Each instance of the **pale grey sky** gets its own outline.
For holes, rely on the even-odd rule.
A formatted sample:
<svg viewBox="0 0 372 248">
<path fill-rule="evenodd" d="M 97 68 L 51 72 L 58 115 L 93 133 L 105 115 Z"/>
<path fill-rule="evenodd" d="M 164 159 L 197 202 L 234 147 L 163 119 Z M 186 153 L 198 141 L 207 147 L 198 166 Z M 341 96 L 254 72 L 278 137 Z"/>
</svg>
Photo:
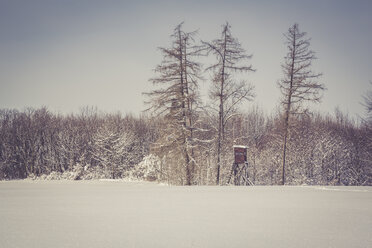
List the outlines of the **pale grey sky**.
<svg viewBox="0 0 372 248">
<path fill-rule="evenodd" d="M 325 93 L 322 103 L 315 107 L 323 112 L 333 112 L 336 106 L 353 116 L 364 114 L 361 95 L 371 87 L 369 83 L 372 79 L 372 30 L 372 1 L 363 0 L 267 1 L 125 1 L 36 0 L 30 1 L 0 0 L 0 108 L 18 108 L 47 106 L 50 110 L 63 113 L 76 112 L 83 106 L 96 106 L 99 110 L 137 114 L 144 109 L 142 92 L 150 90 L 152 86 L 148 79 L 154 76 L 153 69 L 162 59 L 157 47 L 161 46 L 166 47 L 171 43 L 169 36 L 176 25 L 183 21 L 185 30 L 191 31 L 199 28 L 199 39 L 208 41 L 220 36 L 221 25 L 228 21 L 232 27 L 232 33 L 253 56 L 251 63 L 258 71 L 246 75 L 246 79 L 256 87 L 256 99 L 252 104 L 258 104 L 267 112 L 273 111 L 278 104 L 279 92 L 275 82 L 282 76 L 280 65 L 286 52 L 283 35 L 294 22 L 300 23 L 300 30 L 307 32 L 312 39 L 311 48 L 316 52 L 318 59 L 314 64 L 314 70 L 325 73 L 322 80 L 328 89 Z M 202 88 L 208 88 L 209 81 L 207 76 L 206 81 L 201 83 Z"/>
</svg>

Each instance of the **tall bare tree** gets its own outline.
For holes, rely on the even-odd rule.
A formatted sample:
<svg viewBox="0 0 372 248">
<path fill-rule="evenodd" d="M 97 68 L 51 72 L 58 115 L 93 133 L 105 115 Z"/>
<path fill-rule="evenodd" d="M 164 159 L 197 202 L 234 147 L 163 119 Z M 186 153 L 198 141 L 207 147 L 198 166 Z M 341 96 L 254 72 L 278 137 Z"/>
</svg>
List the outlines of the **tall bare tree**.
<svg viewBox="0 0 372 248">
<path fill-rule="evenodd" d="M 217 61 L 205 70 L 214 72 L 212 80 L 213 84 L 210 94 L 212 100 L 215 101 L 218 107 L 218 125 L 217 148 L 217 167 L 216 184 L 220 185 L 221 153 L 222 147 L 225 136 L 225 128 L 227 123 L 236 112 L 238 106 L 245 100 L 251 100 L 253 96 L 253 87 L 243 80 L 239 82 L 234 79 L 234 73 L 239 72 L 245 72 L 254 71 L 251 65 L 246 65 L 245 62 L 250 59 L 253 55 L 247 55 L 238 40 L 231 35 L 231 26 L 227 23 L 223 25 L 221 37 L 210 42 L 202 42 L 207 48 L 208 54 L 212 53 L 216 58 Z"/>
<path fill-rule="evenodd" d="M 372 90 L 369 90 L 369 91 L 364 94 L 366 95 L 363 95 L 364 102 L 363 105 L 365 108 L 368 120 L 371 121 L 372 121 Z M 370 85 L 372 86 L 372 81 L 370 81 Z"/>
<path fill-rule="evenodd" d="M 288 51 L 287 55 L 285 57 L 285 61 L 282 66 L 284 78 L 277 82 L 283 97 L 281 102 L 284 109 L 284 131 L 283 146 L 282 169 L 282 184 L 285 185 L 285 173 L 287 149 L 287 145 L 290 126 L 290 119 L 292 115 L 303 113 L 303 103 L 307 101 L 314 102 L 319 102 L 321 99 L 321 93 L 325 88 L 323 84 L 318 81 L 322 73 L 314 73 L 311 68 L 312 64 L 312 61 L 316 59 L 315 52 L 309 49 L 310 43 L 310 39 L 306 37 L 306 32 L 300 32 L 298 24 L 294 24 L 289 28 L 288 32 L 284 34 Z"/>
<path fill-rule="evenodd" d="M 171 36 L 173 40 L 171 48 L 160 48 L 163 55 L 163 61 L 156 67 L 155 72 L 161 74 L 157 77 L 150 80 L 159 88 L 146 94 L 150 97 L 151 110 L 155 113 L 160 114 L 166 114 L 167 125 L 164 128 L 164 134 L 159 145 L 162 150 L 166 149 L 179 149 L 183 157 L 183 165 L 185 173 L 185 184 L 190 185 L 192 182 L 192 178 L 194 161 L 192 157 L 193 151 L 192 142 L 193 136 L 194 110 L 197 99 L 198 82 L 200 70 L 200 64 L 191 58 L 200 55 L 200 49 L 192 44 L 194 40 L 193 37 L 197 32 L 189 32 L 189 33 L 182 31 L 182 22 L 174 30 Z"/>
<path fill-rule="evenodd" d="M 367 160 L 369 164 L 372 164 L 372 115 L 372 89 L 368 91 L 363 95 L 364 102 L 363 104 L 365 108 L 366 112 L 366 118 L 364 122 L 365 130 L 365 131 L 367 135 L 365 135 L 366 142 L 366 146 L 369 151 Z M 370 179 L 372 182 L 372 166 L 369 166 L 369 173 Z M 370 81 L 370 85 L 372 86 L 372 81 Z"/>
</svg>

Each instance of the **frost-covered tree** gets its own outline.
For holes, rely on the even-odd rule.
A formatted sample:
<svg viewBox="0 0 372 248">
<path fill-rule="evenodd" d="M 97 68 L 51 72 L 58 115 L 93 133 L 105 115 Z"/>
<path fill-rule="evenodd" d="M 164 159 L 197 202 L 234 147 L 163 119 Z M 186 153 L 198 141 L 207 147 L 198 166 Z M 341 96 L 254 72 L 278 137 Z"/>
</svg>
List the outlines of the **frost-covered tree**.
<svg viewBox="0 0 372 248">
<path fill-rule="evenodd" d="M 372 89 L 371 89 L 363 96 L 364 100 L 364 104 L 366 111 L 366 120 L 364 124 L 364 130 L 365 135 L 363 135 L 363 139 L 365 144 L 367 144 L 365 146 L 369 152 L 366 152 L 366 154 L 363 162 L 366 164 L 368 169 L 365 174 L 367 174 L 369 184 L 372 183 Z M 371 87 L 372 85 L 372 80 L 370 83 Z"/>
<path fill-rule="evenodd" d="M 113 179 L 120 177 L 124 170 L 128 167 L 130 154 L 130 149 L 133 144 L 134 140 L 134 134 L 129 130 L 122 129 L 120 126 L 114 126 L 113 123 L 107 123 L 102 126 L 94 136 L 94 148 L 93 153 L 94 159 L 98 161 L 98 164 L 104 168 L 107 173 Z"/>
<path fill-rule="evenodd" d="M 325 88 L 323 84 L 318 81 L 322 73 L 314 73 L 311 68 L 313 60 L 316 59 L 315 54 L 316 53 L 309 49 L 310 45 L 310 39 L 306 37 L 306 32 L 300 32 L 298 24 L 295 24 L 289 28 L 288 32 L 284 35 L 286 39 L 286 44 L 288 49 L 288 53 L 285 57 L 285 61 L 282 65 L 283 73 L 284 78 L 277 82 L 282 94 L 282 104 L 284 112 L 283 119 L 284 130 L 282 158 L 282 184 L 285 185 L 285 176 L 287 152 L 287 144 L 290 127 L 290 122 L 291 116 L 304 112 L 304 102 L 319 102 L 321 98 L 321 93 Z"/>
<path fill-rule="evenodd" d="M 200 64 L 193 59 L 201 54 L 199 47 L 193 45 L 195 32 L 183 32 L 181 23 L 175 28 L 171 37 L 173 40 L 170 48 L 159 48 L 163 55 L 163 61 L 156 67 L 155 72 L 159 75 L 150 81 L 158 88 L 150 92 L 144 93 L 150 97 L 149 105 L 152 112 L 163 117 L 164 123 L 161 132 L 161 138 L 155 144 L 154 149 L 166 156 L 175 155 L 176 160 L 171 163 L 175 166 L 173 171 L 183 171 L 182 183 L 188 185 L 192 183 L 193 179 L 195 159 L 193 157 L 194 148 L 193 150 L 194 127 L 196 115 L 195 114 L 198 92 L 198 82 L 200 70 Z"/>
<path fill-rule="evenodd" d="M 231 31 L 231 27 L 227 22 L 223 27 L 221 37 L 210 42 L 203 42 L 207 49 L 207 51 L 215 56 L 217 61 L 206 69 L 207 71 L 211 71 L 213 74 L 210 96 L 218 113 L 218 128 L 216 141 L 217 145 L 217 153 L 216 184 L 219 185 L 220 181 L 221 156 L 225 135 L 225 129 L 228 122 L 235 114 L 239 105 L 245 100 L 251 100 L 253 96 L 253 87 L 243 80 L 239 82 L 233 76 L 238 72 L 246 72 L 253 71 L 252 66 L 245 63 L 253 56 L 247 54 L 237 39 L 232 36 Z"/>
<path fill-rule="evenodd" d="M 363 104 L 366 110 L 367 118 L 370 120 L 368 121 L 372 121 L 372 90 L 367 91 L 363 97 L 364 101 L 364 104 Z M 372 80 L 370 83 L 371 87 L 372 85 Z"/>
<path fill-rule="evenodd" d="M 260 156 L 260 152 L 264 142 L 266 130 L 266 119 L 263 111 L 256 106 L 249 111 L 244 117 L 244 135 L 242 135 L 243 139 L 245 140 L 249 150 L 248 157 L 250 158 L 250 162 L 252 170 L 251 177 L 252 182 L 255 183 L 258 169 L 257 167 L 258 163 L 257 161 Z"/>
</svg>

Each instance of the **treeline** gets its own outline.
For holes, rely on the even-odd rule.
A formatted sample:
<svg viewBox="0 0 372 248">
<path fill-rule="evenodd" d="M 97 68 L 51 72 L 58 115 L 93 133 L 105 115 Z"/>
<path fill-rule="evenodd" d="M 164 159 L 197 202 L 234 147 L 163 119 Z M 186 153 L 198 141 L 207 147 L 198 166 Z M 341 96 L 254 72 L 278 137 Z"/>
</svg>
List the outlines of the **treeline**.
<svg viewBox="0 0 372 248">
<path fill-rule="evenodd" d="M 303 115 L 291 120 L 291 132 L 288 139 L 286 177 L 286 184 L 295 185 L 372 185 L 372 132 L 371 125 L 358 125 L 340 112 L 336 110 L 336 117 L 329 115 Z M 231 174 L 232 164 L 234 160 L 232 147 L 237 144 L 248 146 L 249 178 L 255 185 L 273 185 L 282 184 L 283 125 L 283 119 L 281 115 L 267 116 L 256 107 L 244 113 L 240 113 L 231 120 L 225 129 L 225 137 L 221 150 L 221 168 L 220 177 L 221 185 L 226 185 Z M 206 116 L 202 116 L 203 121 L 198 124 L 204 131 L 198 135 L 193 144 L 193 164 L 191 172 L 192 177 L 191 184 L 214 185 L 216 177 L 217 151 L 216 140 L 218 130 L 216 128 L 217 119 Z M 182 156 L 182 151 L 169 147 L 156 153 L 162 158 L 162 172 L 161 179 L 174 184 L 187 184 L 188 176 Z"/>
<path fill-rule="evenodd" d="M 155 140 L 155 133 L 150 122 L 139 118 L 135 118 L 130 115 L 123 117 L 119 114 L 100 114 L 93 108 L 86 108 L 76 115 L 55 115 L 45 108 L 37 109 L 29 109 L 22 111 L 4 109 L 0 110 L 0 179 L 14 179 L 47 175 L 53 172 L 75 172 L 72 176 L 76 179 L 85 176 L 86 179 L 93 178 L 122 178 L 125 172 L 137 165 L 149 151 L 149 144 Z"/>
<path fill-rule="evenodd" d="M 2 109 L 0 113 L 0 179 L 19 179 L 44 175 L 70 173 L 72 179 L 123 178 L 135 175 L 141 179 L 146 175 L 150 175 L 151 179 L 179 185 L 186 184 L 188 173 L 191 175 L 191 185 L 214 185 L 216 176 L 217 151 L 216 140 L 216 118 L 200 113 L 198 127 L 203 128 L 202 132 L 196 135 L 200 141 L 193 152 L 193 166 L 190 172 L 186 171 L 179 147 L 168 148 L 160 146 L 166 136 L 161 135 L 168 118 L 157 118 L 126 116 L 99 113 L 92 108 L 86 108 L 79 114 L 66 116 L 53 114 L 45 108 L 21 111 Z M 372 185 L 372 132 L 371 123 L 357 124 L 346 115 L 337 110 L 334 116 L 318 114 L 300 117 L 293 121 L 292 130 L 288 144 L 286 180 L 287 184 L 330 185 Z M 253 108 L 235 116 L 226 128 L 225 141 L 221 149 L 221 185 L 226 184 L 231 172 L 233 157 L 232 145 L 239 144 L 248 146 L 249 175 L 252 182 L 258 185 L 268 185 L 281 184 L 283 123 L 280 115 L 267 116 L 259 108 Z"/>
</svg>

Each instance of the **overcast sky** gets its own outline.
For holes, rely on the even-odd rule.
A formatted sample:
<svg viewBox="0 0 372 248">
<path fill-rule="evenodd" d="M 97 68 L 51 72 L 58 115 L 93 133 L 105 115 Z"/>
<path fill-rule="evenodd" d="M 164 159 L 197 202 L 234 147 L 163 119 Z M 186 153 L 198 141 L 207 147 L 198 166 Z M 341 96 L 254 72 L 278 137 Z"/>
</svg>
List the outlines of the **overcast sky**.
<svg viewBox="0 0 372 248">
<path fill-rule="evenodd" d="M 299 23 L 301 31 L 305 31 L 312 38 L 311 49 L 315 51 L 318 58 L 314 63 L 314 71 L 325 73 L 322 80 L 328 89 L 324 95 L 323 101 L 314 109 L 332 113 L 337 106 L 351 115 L 364 115 L 361 95 L 371 88 L 372 72 L 372 1 L 351 0 L 283 1 L 201 1 L 134 1 L 28 0 L 0 0 L 0 108 L 18 108 L 47 106 L 50 110 L 62 113 L 77 112 L 83 106 L 95 106 L 104 111 L 138 114 L 144 108 L 142 92 L 150 90 L 152 86 L 148 79 L 155 76 L 153 70 L 162 59 L 157 47 L 168 47 L 171 41 L 169 37 L 176 25 L 183 21 L 185 31 L 199 30 L 199 39 L 207 41 L 220 37 L 221 25 L 228 21 L 232 27 L 232 33 L 253 57 L 250 62 L 257 71 L 245 75 L 247 80 L 256 87 L 256 99 L 252 104 L 257 104 L 268 113 L 272 112 L 278 104 L 280 94 L 275 82 L 282 77 L 280 65 L 286 53 L 283 35 L 294 22 Z M 209 88 L 209 80 L 207 76 L 205 82 L 201 82 L 201 87 L 205 89 Z"/>
</svg>

